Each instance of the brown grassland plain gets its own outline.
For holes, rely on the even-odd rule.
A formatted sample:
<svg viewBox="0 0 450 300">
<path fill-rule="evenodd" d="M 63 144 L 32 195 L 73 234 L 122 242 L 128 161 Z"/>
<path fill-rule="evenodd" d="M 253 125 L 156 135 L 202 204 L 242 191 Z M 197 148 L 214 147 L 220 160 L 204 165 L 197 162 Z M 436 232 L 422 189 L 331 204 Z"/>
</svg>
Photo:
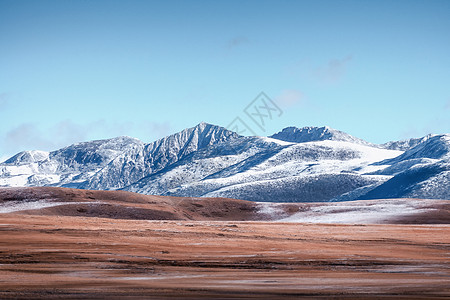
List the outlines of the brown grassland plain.
<svg viewBox="0 0 450 300">
<path fill-rule="evenodd" d="M 210 221 L 151 221 L 96 218 L 0 214 L 0 298 L 84 299 L 163 298 L 183 298 L 187 299 L 292 298 L 301 296 L 323 298 L 336 297 L 353 299 L 366 298 L 437 299 L 450 297 L 450 227 L 446 225 L 337 225 L 288 223 Z"/>
<path fill-rule="evenodd" d="M 335 298 L 356 299 L 450 299 L 450 224 L 327 224 L 287 223 L 257 220 L 249 221 L 240 220 L 254 218 L 254 204 L 237 200 L 211 199 L 200 204 L 191 199 L 178 199 L 175 204 L 170 199 L 109 192 L 95 192 L 64 189 L 35 190 L 31 192 L 57 201 L 77 203 L 39 209 L 0 213 L 0 298 L 7 299 L 255 299 Z M 7 205 L 32 199 L 30 190 L 2 190 L 0 204 Z M 449 211 L 434 209 L 437 220 L 446 220 Z M 72 196 L 71 200 L 55 197 L 57 193 Z M 143 220 L 151 216 L 167 220 Z M 236 215 L 238 220 L 230 220 L 230 215 Z M 406 223 L 415 223 L 409 216 Z M 298 210 L 306 209 L 299 203 Z M 123 212 L 130 206 L 132 212 Z M 423 220 L 424 214 L 417 214 Z"/>
</svg>

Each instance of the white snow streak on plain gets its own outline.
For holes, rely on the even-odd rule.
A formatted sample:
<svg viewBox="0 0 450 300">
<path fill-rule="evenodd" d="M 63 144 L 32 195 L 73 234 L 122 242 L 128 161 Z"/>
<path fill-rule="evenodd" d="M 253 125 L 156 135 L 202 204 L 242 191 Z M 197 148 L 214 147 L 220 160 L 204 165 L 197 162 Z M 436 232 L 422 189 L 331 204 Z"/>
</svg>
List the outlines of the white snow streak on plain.
<svg viewBox="0 0 450 300">
<path fill-rule="evenodd" d="M 268 215 L 274 218 L 282 218 L 286 216 L 286 211 L 285 213 L 284 209 L 280 206 L 284 204 L 273 203 L 263 202 L 258 202 L 258 213 L 261 214 Z"/>
<path fill-rule="evenodd" d="M 84 204 L 87 202 L 51 202 L 47 200 L 40 200 L 36 201 L 31 201 L 27 202 L 21 201 L 9 201 L 0 205 L 0 213 L 8 213 L 29 210 L 41 209 L 45 208 L 58 206 L 63 205 L 67 205 Z"/>
<path fill-rule="evenodd" d="M 366 206 L 360 202 L 358 204 L 349 202 L 329 203 L 323 205 L 313 206 L 307 211 L 297 213 L 287 218 L 281 219 L 276 221 L 283 222 L 295 222 L 318 223 L 339 223 L 362 224 L 378 223 L 403 216 L 422 213 L 428 210 L 424 208 L 425 204 L 420 201 L 410 200 L 401 201 L 379 200 L 375 203 L 369 201 Z"/>
</svg>

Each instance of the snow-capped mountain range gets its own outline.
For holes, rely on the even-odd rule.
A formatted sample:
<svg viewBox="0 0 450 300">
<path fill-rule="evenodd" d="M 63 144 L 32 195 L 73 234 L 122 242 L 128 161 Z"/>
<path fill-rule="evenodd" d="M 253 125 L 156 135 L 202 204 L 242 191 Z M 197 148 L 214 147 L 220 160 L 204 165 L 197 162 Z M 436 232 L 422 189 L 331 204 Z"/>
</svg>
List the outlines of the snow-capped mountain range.
<svg viewBox="0 0 450 300">
<path fill-rule="evenodd" d="M 131 137 L 120 137 L 111 139 L 79 143 L 52 152 L 38 151 L 23 151 L 0 164 L 0 186 L 55 186 L 88 189 L 114 190 L 119 189 L 147 194 L 193 197 L 225 197 L 264 202 L 308 202 L 390 198 L 423 198 L 450 199 L 450 134 L 429 135 L 422 138 L 391 142 L 380 145 L 370 143 L 329 127 L 289 127 L 269 137 L 245 137 L 221 127 L 201 122 L 196 126 L 147 144 Z"/>
</svg>

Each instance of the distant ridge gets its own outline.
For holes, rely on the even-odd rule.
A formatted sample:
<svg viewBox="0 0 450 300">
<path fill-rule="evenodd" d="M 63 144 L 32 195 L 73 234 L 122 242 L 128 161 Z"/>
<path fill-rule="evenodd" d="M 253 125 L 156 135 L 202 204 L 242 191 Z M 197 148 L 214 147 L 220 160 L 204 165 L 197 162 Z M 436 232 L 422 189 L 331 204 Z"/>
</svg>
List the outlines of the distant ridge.
<svg viewBox="0 0 450 300">
<path fill-rule="evenodd" d="M 380 145 L 385 149 L 398 150 L 404 151 L 417 145 L 425 141 L 431 137 L 432 137 L 432 133 L 423 137 L 417 138 L 413 138 L 404 140 L 396 141 L 391 141 Z"/>
<path fill-rule="evenodd" d="M 123 190 L 146 194 L 188 197 L 223 197 L 262 202 L 315 202 L 386 198 L 419 198 L 450 199 L 450 134 L 430 135 L 421 138 L 376 145 L 329 127 L 288 127 L 270 137 L 242 136 L 223 127 L 202 122 L 195 126 L 150 143 L 144 143 L 136 138 L 124 137 L 78 143 L 52 152 L 38 151 L 25 151 L 17 154 L 0 165 L 0 186 L 9 187 L 54 186 L 98 190 Z"/>
<path fill-rule="evenodd" d="M 361 139 L 352 136 L 344 132 L 326 126 L 322 127 L 305 127 L 301 128 L 293 127 L 289 127 L 285 128 L 281 131 L 269 137 L 289 142 L 301 143 L 305 142 L 320 141 L 328 140 L 337 141 L 342 141 L 360 144 L 365 145 L 371 145 L 371 144 Z"/>
</svg>

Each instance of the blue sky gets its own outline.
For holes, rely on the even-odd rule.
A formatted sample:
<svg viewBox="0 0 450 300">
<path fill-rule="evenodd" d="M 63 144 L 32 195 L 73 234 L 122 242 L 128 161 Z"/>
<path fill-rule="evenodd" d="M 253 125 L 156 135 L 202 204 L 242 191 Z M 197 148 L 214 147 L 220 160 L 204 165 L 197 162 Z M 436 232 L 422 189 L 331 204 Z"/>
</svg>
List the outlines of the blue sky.
<svg viewBox="0 0 450 300">
<path fill-rule="evenodd" d="M 136 137 L 147 142 L 195 125 L 202 121 L 225 126 L 239 116 L 257 135 L 270 135 L 288 126 L 330 126 L 375 143 L 450 131 L 450 1 L 227 1 L 40 1 L 0 0 L 0 159 L 20 151 L 35 149 L 52 150 L 75 142 L 126 135 Z M 262 130 L 243 111 L 260 92 L 264 92 L 284 112 L 266 121 Z"/>
</svg>

